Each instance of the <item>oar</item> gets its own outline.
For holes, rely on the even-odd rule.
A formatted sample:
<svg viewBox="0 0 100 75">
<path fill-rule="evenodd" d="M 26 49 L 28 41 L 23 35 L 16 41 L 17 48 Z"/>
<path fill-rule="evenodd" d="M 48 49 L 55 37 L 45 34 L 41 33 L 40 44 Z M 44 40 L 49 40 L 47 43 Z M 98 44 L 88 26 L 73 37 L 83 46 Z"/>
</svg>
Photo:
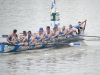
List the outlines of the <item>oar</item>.
<svg viewBox="0 0 100 75">
<path fill-rule="evenodd" d="M 57 45 L 55 46 L 60 45 L 64 45 L 77 46 L 81 46 L 81 43 L 80 42 L 68 43 L 59 42 L 55 42 L 53 43 L 45 43 L 35 44 L 37 45 L 41 45 L 45 44 L 50 45 Z"/>
<path fill-rule="evenodd" d="M 9 36 L 7 35 L 4 35 L 0 36 L 0 38 L 7 38 Z"/>
<path fill-rule="evenodd" d="M 47 45 L 64 45 L 77 46 L 81 46 L 81 43 L 80 42 L 68 43 L 54 42 L 56 43 L 47 43 Z M 5 43 L 3 44 L 7 45 L 18 46 L 16 45 L 15 45 L 5 42 L 1 42 L 0 44 Z M 34 45 L 38 46 L 36 45 L 42 45 L 46 43 L 37 43 L 39 44 L 27 45 L 30 46 L 36 46 Z M 26 46 L 24 45 L 18 45 L 20 46 Z"/>
<path fill-rule="evenodd" d="M 100 38 L 100 36 L 92 36 L 84 35 L 80 35 L 78 36 L 89 37 L 93 37 Z"/>
<path fill-rule="evenodd" d="M 6 33 L 4 36 L 4 34 L 0 36 L 0 38 L 7 38 L 8 36 Z M 19 35 L 22 36 L 24 35 Z"/>
<path fill-rule="evenodd" d="M 81 43 L 79 42 L 76 42 L 72 43 L 58 43 L 56 44 L 65 45 L 76 46 L 81 46 Z"/>
<path fill-rule="evenodd" d="M 28 35 L 28 46 L 29 44 L 29 39 L 30 41 L 29 33 Z"/>
<path fill-rule="evenodd" d="M 86 21 L 85 23 L 83 33 L 84 33 L 86 25 Z"/>
</svg>

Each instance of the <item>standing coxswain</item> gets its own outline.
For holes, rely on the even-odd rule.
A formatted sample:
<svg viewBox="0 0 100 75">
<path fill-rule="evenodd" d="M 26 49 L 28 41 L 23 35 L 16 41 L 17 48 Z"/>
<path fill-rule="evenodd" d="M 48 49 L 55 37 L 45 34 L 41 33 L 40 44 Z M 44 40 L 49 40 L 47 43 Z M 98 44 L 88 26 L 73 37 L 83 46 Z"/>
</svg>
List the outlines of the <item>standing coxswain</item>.
<svg viewBox="0 0 100 75">
<path fill-rule="evenodd" d="M 73 27 L 78 29 L 78 33 L 79 35 L 81 31 L 84 30 L 84 27 L 82 27 L 83 23 L 86 23 L 87 20 L 85 20 L 81 22 L 79 20 L 78 25 L 76 25 Z"/>
</svg>

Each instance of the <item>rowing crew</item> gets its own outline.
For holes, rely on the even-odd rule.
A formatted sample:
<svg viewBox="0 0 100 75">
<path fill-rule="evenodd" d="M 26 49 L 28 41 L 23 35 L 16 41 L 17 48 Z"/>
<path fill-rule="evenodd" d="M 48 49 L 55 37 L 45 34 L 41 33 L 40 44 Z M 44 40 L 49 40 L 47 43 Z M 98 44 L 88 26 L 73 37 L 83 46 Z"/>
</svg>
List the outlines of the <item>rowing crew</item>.
<svg viewBox="0 0 100 75">
<path fill-rule="evenodd" d="M 17 33 L 17 30 L 16 29 L 12 31 L 14 32 L 12 33 L 9 35 L 8 34 L 7 40 L 8 42 L 15 45 L 15 44 L 20 45 L 31 45 L 35 44 L 39 42 L 50 41 L 54 40 L 56 38 L 67 38 L 65 37 L 69 38 L 67 37 L 71 36 L 69 37 L 74 36 L 77 34 L 81 34 L 80 33 L 83 29 L 84 31 L 84 27 L 81 27 L 84 22 L 85 24 L 87 20 L 86 20 L 82 22 L 78 22 L 78 25 L 74 26 L 71 25 L 71 23 L 67 29 L 64 25 L 62 28 L 58 27 L 57 23 L 56 25 L 55 23 L 54 27 L 52 31 L 49 26 L 46 27 L 46 31 L 44 31 L 44 30 L 41 26 L 41 29 L 40 27 L 38 33 L 32 33 L 31 31 L 25 32 L 27 31 L 23 31 L 23 37 L 21 36 L 19 36 L 15 33 Z"/>
</svg>

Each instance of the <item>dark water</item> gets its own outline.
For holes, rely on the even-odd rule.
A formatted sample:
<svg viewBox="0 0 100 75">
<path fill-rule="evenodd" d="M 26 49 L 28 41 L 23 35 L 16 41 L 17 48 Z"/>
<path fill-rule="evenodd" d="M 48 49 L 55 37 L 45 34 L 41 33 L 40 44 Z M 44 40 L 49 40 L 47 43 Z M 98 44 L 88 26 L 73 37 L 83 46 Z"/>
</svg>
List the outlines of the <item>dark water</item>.
<svg viewBox="0 0 100 75">
<path fill-rule="evenodd" d="M 82 45 L 83 46 L 75 47 L 66 47 L 58 49 L 57 48 L 55 49 L 36 50 L 26 51 L 14 54 L 14 53 L 7 54 L 9 53 L 4 54 L 0 54 L 0 75 L 100 75 L 100 46 L 100 41 L 98 38 L 92 37 L 94 38 L 85 37 L 85 40 L 81 41 Z M 16 28 L 18 31 L 18 33 L 20 33 L 24 30 L 30 30 L 34 32 L 38 31 L 39 26 L 40 27 L 44 27 L 44 28 L 48 25 L 50 25 L 50 14 L 51 0 L 6 0 L 1 0 L 0 3 L 0 35 L 4 34 L 8 34 L 12 32 L 12 30 Z M 93 35 L 100 36 L 100 17 L 99 19 L 100 13 L 99 14 L 100 6 L 100 1 L 98 0 L 92 1 L 94 0 L 76 0 L 57 0 L 57 10 L 60 12 L 61 26 L 65 25 L 66 27 L 70 24 L 76 25 L 78 21 L 82 21 L 86 19 L 87 19 L 86 29 L 85 31 L 85 35 Z M 5 40 L 6 39 L 0 38 L 0 40 L 1 42 Z"/>
</svg>

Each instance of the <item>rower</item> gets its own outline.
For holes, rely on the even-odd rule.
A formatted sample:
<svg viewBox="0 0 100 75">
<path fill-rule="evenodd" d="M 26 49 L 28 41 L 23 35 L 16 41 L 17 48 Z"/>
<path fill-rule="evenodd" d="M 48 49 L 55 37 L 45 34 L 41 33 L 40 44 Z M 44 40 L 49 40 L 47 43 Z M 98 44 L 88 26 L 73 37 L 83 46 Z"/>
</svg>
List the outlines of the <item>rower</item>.
<svg viewBox="0 0 100 75">
<path fill-rule="evenodd" d="M 23 36 L 20 37 L 21 39 L 22 40 L 27 37 L 27 32 L 25 31 L 23 31 Z"/>
<path fill-rule="evenodd" d="M 50 30 L 50 26 L 48 26 L 46 27 L 45 36 L 45 40 L 50 40 L 50 39 L 52 35 L 52 31 Z"/>
<path fill-rule="evenodd" d="M 17 31 L 15 28 L 13 31 L 13 33 L 9 34 L 7 38 L 8 43 L 15 44 L 15 42 L 16 41 L 12 40 L 12 37 L 16 35 Z"/>
<path fill-rule="evenodd" d="M 12 39 L 13 40 L 15 45 L 20 45 L 21 43 L 21 42 L 20 38 L 17 34 L 13 36 Z"/>
<path fill-rule="evenodd" d="M 60 33 L 59 31 L 59 36 L 62 37 L 64 37 L 66 34 L 66 29 L 64 25 L 61 29 Z"/>
<path fill-rule="evenodd" d="M 70 23 L 69 28 L 67 28 L 66 33 L 68 38 L 68 35 L 72 37 L 73 36 L 77 34 L 78 33 L 78 29 L 74 28 L 73 27 Z"/>
<path fill-rule="evenodd" d="M 60 33 L 61 29 L 61 28 L 57 26 L 59 25 L 55 24 L 54 27 L 56 30 L 57 31 L 59 31 Z"/>
<path fill-rule="evenodd" d="M 39 30 L 37 34 L 36 35 L 37 42 L 42 42 L 45 38 L 45 33 L 42 27 L 40 28 L 39 29 Z"/>
<path fill-rule="evenodd" d="M 61 29 L 60 33 L 58 34 L 64 34 L 65 28 L 65 27 L 64 25 Z"/>
<path fill-rule="evenodd" d="M 32 35 L 31 31 L 28 31 L 28 32 L 27 36 L 23 39 L 24 45 L 32 45 L 36 43 L 36 41 L 34 37 Z"/>
<path fill-rule="evenodd" d="M 26 31 L 23 31 L 23 36 L 20 36 L 21 45 L 25 45 L 25 42 L 27 42 L 27 36 L 28 36 Z"/>
<path fill-rule="evenodd" d="M 25 31 L 23 31 L 24 38 L 25 37 L 27 36 L 27 32 Z"/>
<path fill-rule="evenodd" d="M 78 29 L 78 33 L 79 35 L 81 31 L 85 29 L 82 27 L 83 23 L 86 23 L 87 20 L 82 21 L 84 22 L 80 22 L 79 20 L 78 25 L 76 25 L 73 27 Z"/>
<path fill-rule="evenodd" d="M 56 39 L 54 38 L 58 39 L 59 37 L 59 30 L 58 32 L 54 26 L 53 30 L 51 39 L 54 40 Z"/>
</svg>

